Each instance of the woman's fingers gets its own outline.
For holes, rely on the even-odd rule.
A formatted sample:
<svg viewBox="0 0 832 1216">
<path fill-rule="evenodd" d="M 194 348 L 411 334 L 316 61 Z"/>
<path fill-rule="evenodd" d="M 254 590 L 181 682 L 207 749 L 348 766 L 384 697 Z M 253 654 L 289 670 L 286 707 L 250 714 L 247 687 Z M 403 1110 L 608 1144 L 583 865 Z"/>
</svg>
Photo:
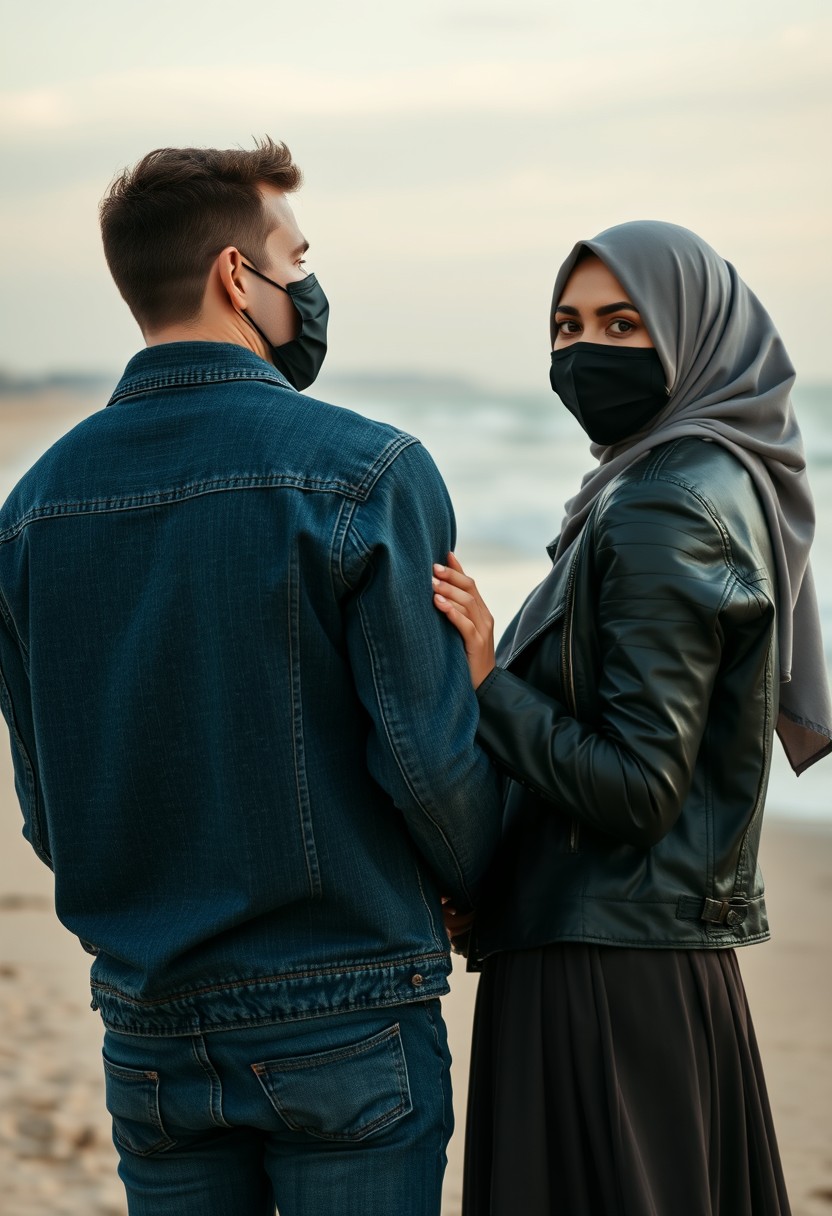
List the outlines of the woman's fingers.
<svg viewBox="0 0 832 1216">
<path fill-rule="evenodd" d="M 437 608 L 445 614 L 466 640 L 471 639 L 478 635 L 477 627 L 475 621 L 462 609 L 449 600 L 437 595 L 434 602 Z"/>
<path fill-rule="evenodd" d="M 476 584 L 470 576 L 466 575 L 457 561 L 455 567 L 449 565 L 445 566 L 438 563 L 434 565 L 434 574 L 438 577 L 452 585 L 466 591 L 476 593 Z"/>
<path fill-rule="evenodd" d="M 475 606 L 478 602 L 470 592 L 463 590 L 454 584 L 434 576 L 432 580 L 432 584 L 436 593 L 463 606 Z"/>
</svg>

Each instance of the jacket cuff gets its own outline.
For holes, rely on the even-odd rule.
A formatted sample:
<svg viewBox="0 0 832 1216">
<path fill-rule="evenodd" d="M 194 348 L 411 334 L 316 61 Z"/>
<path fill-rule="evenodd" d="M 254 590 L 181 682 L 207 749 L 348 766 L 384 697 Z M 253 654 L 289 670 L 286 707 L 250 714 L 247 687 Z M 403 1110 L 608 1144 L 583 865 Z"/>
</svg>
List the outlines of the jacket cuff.
<svg viewBox="0 0 832 1216">
<path fill-rule="evenodd" d="M 495 668 L 476 690 L 480 713 L 477 737 L 496 763 L 516 781 L 540 796 L 548 797 L 546 789 L 534 781 L 532 774 L 540 770 L 541 757 L 534 749 L 534 741 L 540 739 L 542 729 L 547 738 L 553 724 L 566 712 L 559 703 L 504 668 Z"/>
<path fill-rule="evenodd" d="M 477 698 L 483 697 L 486 693 L 488 689 L 495 680 L 504 669 L 495 666 L 475 690 Z"/>
</svg>

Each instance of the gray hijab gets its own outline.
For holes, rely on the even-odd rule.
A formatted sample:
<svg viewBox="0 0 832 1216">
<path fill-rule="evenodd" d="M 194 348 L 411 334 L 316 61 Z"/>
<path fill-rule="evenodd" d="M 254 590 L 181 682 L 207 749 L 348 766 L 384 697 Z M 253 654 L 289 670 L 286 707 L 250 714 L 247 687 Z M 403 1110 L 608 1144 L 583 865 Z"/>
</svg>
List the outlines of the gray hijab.
<svg viewBox="0 0 832 1216">
<path fill-rule="evenodd" d="M 646 431 L 612 447 L 591 445 L 599 464 L 584 476 L 580 489 L 568 503 L 560 537 L 553 551 L 555 570 L 565 564 L 599 493 L 612 479 L 654 447 L 685 435 L 706 438 L 729 449 L 750 473 L 764 508 L 776 560 L 781 698 L 777 730 L 792 767 L 798 774 L 832 749 L 832 712 L 816 595 L 808 556 L 814 533 L 814 507 L 806 473 L 803 443 L 789 396 L 795 371 L 767 312 L 730 265 L 690 230 L 654 220 L 620 224 L 576 245 L 557 274 L 552 313 L 583 247 L 597 255 L 626 289 L 648 329 L 667 376 L 669 403 Z"/>
</svg>

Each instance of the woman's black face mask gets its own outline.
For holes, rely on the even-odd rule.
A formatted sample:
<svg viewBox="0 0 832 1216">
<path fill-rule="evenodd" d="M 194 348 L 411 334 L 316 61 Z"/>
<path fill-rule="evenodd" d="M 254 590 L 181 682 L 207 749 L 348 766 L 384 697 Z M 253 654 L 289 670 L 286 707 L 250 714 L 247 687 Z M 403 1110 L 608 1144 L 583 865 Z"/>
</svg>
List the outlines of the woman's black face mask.
<svg viewBox="0 0 832 1216">
<path fill-rule="evenodd" d="M 553 352 L 550 373 L 551 386 L 593 441 L 604 446 L 614 444 L 639 432 L 662 411 L 668 400 L 664 371 L 655 348 L 615 347 L 604 344 L 579 342 Z"/>
</svg>

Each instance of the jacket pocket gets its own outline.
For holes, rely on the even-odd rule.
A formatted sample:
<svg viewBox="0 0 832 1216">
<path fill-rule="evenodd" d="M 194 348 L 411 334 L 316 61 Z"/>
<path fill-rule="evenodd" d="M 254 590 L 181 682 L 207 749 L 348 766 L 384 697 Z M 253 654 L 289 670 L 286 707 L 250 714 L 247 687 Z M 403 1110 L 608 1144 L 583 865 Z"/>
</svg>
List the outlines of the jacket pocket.
<svg viewBox="0 0 832 1216">
<path fill-rule="evenodd" d="M 159 1106 L 159 1078 L 157 1072 L 124 1068 L 114 1065 L 104 1057 L 106 1105 L 112 1117 L 115 1139 L 121 1147 L 139 1156 L 148 1156 L 172 1147 L 175 1143 L 167 1134 L 162 1123 Z"/>
<path fill-rule="evenodd" d="M 254 1064 L 252 1068 L 273 1107 L 289 1128 L 323 1139 L 337 1141 L 358 1141 L 378 1133 L 413 1110 L 406 1065 L 399 1028 L 397 1024 L 380 1033 L 354 1044 L 323 1052 Z"/>
</svg>

